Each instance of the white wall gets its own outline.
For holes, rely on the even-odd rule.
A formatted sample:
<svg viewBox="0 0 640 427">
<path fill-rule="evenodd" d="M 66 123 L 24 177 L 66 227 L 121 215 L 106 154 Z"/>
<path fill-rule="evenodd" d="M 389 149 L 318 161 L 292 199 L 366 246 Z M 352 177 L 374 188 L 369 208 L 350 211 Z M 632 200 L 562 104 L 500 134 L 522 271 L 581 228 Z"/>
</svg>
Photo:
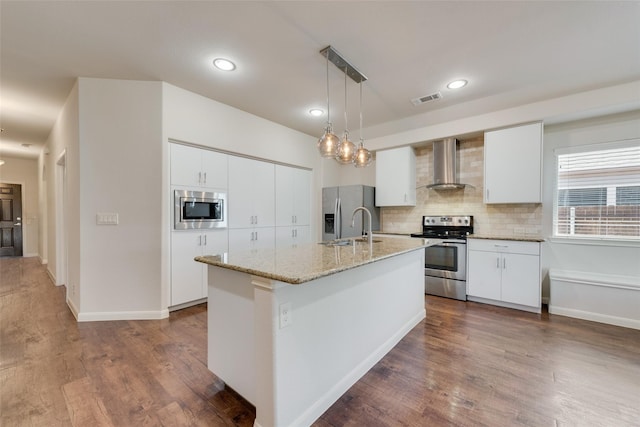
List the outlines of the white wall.
<svg viewBox="0 0 640 427">
<path fill-rule="evenodd" d="M 37 159 L 28 159 L 3 156 L 5 164 L 0 166 L 0 183 L 21 184 L 22 215 L 23 256 L 29 257 L 38 256 L 39 221 L 38 198 L 38 163 Z"/>
<path fill-rule="evenodd" d="M 554 149 L 561 147 L 567 147 L 636 138 L 640 138 L 640 110 L 633 112 L 550 126 L 545 126 L 544 145 L 543 187 L 544 191 L 543 210 L 543 231 L 546 236 L 553 236 L 553 204 L 556 168 Z M 543 274 L 550 268 L 590 273 L 623 275 L 640 279 L 640 244 L 631 245 L 599 244 L 580 243 L 575 241 L 563 243 L 567 240 L 553 239 L 543 246 Z M 549 295 L 548 286 L 548 278 L 543 284 L 543 295 Z"/>
<path fill-rule="evenodd" d="M 156 318 L 166 316 L 166 307 L 161 306 L 160 286 L 161 258 L 161 219 L 159 214 L 163 209 L 161 197 L 162 169 L 162 83 L 150 82 L 79 78 L 80 132 L 79 166 L 80 232 L 79 247 L 80 255 L 80 293 L 79 320 L 95 320 L 121 318 Z M 96 225 L 97 213 L 118 213 L 119 225 Z"/>
<path fill-rule="evenodd" d="M 357 168 L 352 165 L 343 165 L 332 159 L 322 159 L 321 163 L 322 167 L 322 187 L 328 187 L 344 185 L 364 185 L 375 186 L 375 160 L 367 168 Z"/>
</svg>

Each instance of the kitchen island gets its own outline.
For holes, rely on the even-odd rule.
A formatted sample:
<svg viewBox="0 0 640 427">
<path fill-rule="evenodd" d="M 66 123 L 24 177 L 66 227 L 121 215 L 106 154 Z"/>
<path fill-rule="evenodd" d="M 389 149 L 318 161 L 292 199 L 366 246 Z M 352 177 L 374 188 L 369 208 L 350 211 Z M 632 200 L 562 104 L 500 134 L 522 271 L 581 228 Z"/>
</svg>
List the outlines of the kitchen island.
<svg viewBox="0 0 640 427">
<path fill-rule="evenodd" d="M 404 239 L 377 237 L 374 243 L 354 242 L 345 246 L 330 246 L 310 244 L 274 249 L 261 249 L 220 255 L 196 257 L 197 261 L 208 264 L 208 368 L 256 407 L 255 426 L 268 427 L 310 425 L 425 317 L 424 294 L 424 247 L 439 242 L 420 239 Z"/>
</svg>

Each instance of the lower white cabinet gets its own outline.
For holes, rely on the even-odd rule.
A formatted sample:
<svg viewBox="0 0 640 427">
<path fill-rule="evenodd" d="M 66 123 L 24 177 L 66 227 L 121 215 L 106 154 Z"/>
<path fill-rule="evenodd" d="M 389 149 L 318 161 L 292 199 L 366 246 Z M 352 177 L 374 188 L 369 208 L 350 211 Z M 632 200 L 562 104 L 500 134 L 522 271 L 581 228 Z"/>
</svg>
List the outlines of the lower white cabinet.
<svg viewBox="0 0 640 427">
<path fill-rule="evenodd" d="M 536 312 L 540 312 L 541 306 L 540 242 L 529 242 L 500 240 L 468 239 L 468 266 L 467 289 L 468 299 Z"/>
<path fill-rule="evenodd" d="M 207 297 L 207 265 L 194 261 L 195 256 L 220 254 L 228 251 L 228 230 L 206 230 L 173 231 L 171 237 L 171 299 L 170 306 L 178 306 Z"/>
<path fill-rule="evenodd" d="M 284 226 L 282 227 L 276 227 L 276 247 L 280 248 L 291 247 L 295 247 L 299 244 L 308 243 L 310 242 L 310 226 Z"/>
<path fill-rule="evenodd" d="M 273 248 L 275 244 L 275 227 L 261 227 L 259 228 L 251 228 L 229 229 L 229 252 L 233 253 L 237 251 L 242 251 L 263 248 Z"/>
</svg>

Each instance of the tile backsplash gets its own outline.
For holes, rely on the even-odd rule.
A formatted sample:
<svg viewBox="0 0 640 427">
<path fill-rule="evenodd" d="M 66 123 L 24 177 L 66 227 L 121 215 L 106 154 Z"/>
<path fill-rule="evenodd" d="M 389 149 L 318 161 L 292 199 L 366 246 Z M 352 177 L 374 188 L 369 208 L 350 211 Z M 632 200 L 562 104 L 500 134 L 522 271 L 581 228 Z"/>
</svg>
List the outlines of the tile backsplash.
<svg viewBox="0 0 640 427">
<path fill-rule="evenodd" d="M 474 230 L 475 234 L 502 237 L 540 236 L 542 227 L 542 204 L 493 204 L 487 205 L 483 203 L 483 136 L 472 139 L 458 141 L 457 164 L 458 181 L 467 185 L 464 189 L 454 190 L 436 190 L 424 188 L 433 181 L 433 150 L 431 145 L 416 149 L 416 196 L 417 202 L 415 207 L 381 207 L 381 222 L 383 231 L 393 233 L 409 233 L 421 231 L 422 215 L 474 215 Z"/>
</svg>

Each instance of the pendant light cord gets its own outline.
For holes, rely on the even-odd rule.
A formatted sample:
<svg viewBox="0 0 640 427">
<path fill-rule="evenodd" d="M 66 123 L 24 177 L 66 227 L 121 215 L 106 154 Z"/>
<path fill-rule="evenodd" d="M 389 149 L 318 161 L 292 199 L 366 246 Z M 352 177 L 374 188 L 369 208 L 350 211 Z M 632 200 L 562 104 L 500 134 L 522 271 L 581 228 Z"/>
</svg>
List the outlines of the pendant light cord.
<svg viewBox="0 0 640 427">
<path fill-rule="evenodd" d="M 331 124 L 330 117 L 330 104 L 329 83 L 329 50 L 327 50 L 326 53 L 326 77 L 327 99 L 327 124 L 328 128 Z"/>
<path fill-rule="evenodd" d="M 360 130 L 360 144 L 364 143 L 363 142 L 362 130 L 363 124 L 362 104 L 362 79 L 359 84 L 360 88 L 360 98 L 359 102 L 360 102 L 359 108 Z"/>
<path fill-rule="evenodd" d="M 348 135 L 348 130 L 347 111 L 347 67 L 345 67 L 344 72 L 345 76 L 344 80 L 345 94 L 345 104 L 344 102 L 345 108 L 344 116 L 345 122 L 345 135 Z"/>
</svg>

